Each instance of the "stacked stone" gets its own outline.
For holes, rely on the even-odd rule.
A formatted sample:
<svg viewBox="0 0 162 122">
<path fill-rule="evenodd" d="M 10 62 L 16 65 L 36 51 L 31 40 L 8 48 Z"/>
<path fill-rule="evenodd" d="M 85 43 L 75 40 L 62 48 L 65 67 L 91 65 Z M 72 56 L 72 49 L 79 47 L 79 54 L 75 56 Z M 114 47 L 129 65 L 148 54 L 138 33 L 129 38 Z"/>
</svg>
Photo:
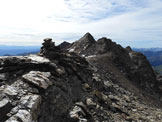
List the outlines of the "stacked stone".
<svg viewBox="0 0 162 122">
<path fill-rule="evenodd" d="M 51 38 L 45 38 L 44 41 L 45 42 L 41 44 L 43 45 L 41 48 L 40 53 L 44 55 L 46 55 L 50 53 L 51 52 L 58 52 L 58 48 L 55 46 L 55 42 L 54 41 L 53 43 Z"/>
<path fill-rule="evenodd" d="M 55 46 L 55 43 L 51 41 L 53 40 L 50 38 L 45 38 L 44 41 L 44 43 L 42 44 L 45 49 L 52 48 L 56 47 Z"/>
</svg>

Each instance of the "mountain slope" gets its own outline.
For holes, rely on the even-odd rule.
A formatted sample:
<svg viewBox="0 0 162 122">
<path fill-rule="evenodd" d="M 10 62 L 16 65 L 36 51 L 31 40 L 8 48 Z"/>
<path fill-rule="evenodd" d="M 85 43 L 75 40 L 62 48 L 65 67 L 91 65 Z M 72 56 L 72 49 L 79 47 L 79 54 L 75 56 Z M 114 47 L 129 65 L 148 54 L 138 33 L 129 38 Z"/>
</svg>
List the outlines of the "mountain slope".
<svg viewBox="0 0 162 122">
<path fill-rule="evenodd" d="M 153 70 L 151 66 L 147 60 L 145 56 L 140 53 L 135 52 L 133 51 L 129 48 L 125 49 L 123 48 L 119 45 L 113 42 L 109 39 L 105 38 L 101 38 L 101 39 L 92 42 L 94 43 L 90 44 L 89 43 L 89 47 L 85 49 L 81 47 L 82 45 L 82 43 L 78 44 L 77 46 L 76 41 L 68 50 L 74 49 L 73 51 L 81 56 L 84 56 L 91 60 L 91 59 L 98 60 L 99 58 L 99 64 L 106 65 L 108 70 L 108 68 L 112 69 L 109 66 L 109 64 L 111 64 L 121 72 L 124 73 L 127 78 L 131 81 L 136 84 L 143 88 L 142 86 L 148 86 L 148 88 L 147 90 L 157 89 L 158 86 L 156 85 L 157 83 L 156 77 Z M 105 58 L 108 62 L 102 62 Z M 75 48 L 80 49 L 80 51 L 75 50 Z M 79 41 L 81 42 L 82 38 Z M 102 55 L 102 59 L 101 57 Z"/>
<path fill-rule="evenodd" d="M 108 122 L 151 121 L 161 122 L 162 118 L 161 99 L 160 89 L 155 85 L 160 85 L 160 75 L 157 80 L 153 71 L 145 57 L 141 54 L 133 51 L 129 48 L 125 49 L 110 40 L 111 39 L 102 38 L 97 41 L 88 33 L 79 40 L 67 46 L 55 46 L 51 39 L 45 39 L 40 51 L 39 55 L 21 56 L 16 56 L 0 57 L 0 64 L 0 121 L 3 122 L 68 122 Z"/>
</svg>

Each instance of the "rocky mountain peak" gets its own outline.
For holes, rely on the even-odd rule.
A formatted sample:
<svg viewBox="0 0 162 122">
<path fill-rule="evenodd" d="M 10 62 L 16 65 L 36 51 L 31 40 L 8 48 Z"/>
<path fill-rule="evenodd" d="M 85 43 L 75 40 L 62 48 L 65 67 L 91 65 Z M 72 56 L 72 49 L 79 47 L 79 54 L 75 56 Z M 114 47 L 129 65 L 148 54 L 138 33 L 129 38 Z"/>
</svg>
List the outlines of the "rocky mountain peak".
<svg viewBox="0 0 162 122">
<path fill-rule="evenodd" d="M 132 51 L 131 47 L 129 46 L 128 45 L 125 49 L 130 52 Z"/>
<path fill-rule="evenodd" d="M 73 45 L 68 48 L 69 52 L 73 52 L 80 53 L 81 55 L 82 51 L 85 51 L 87 49 L 96 42 L 92 35 L 89 33 L 87 33 L 77 41 L 71 44 Z"/>
<path fill-rule="evenodd" d="M 108 37 L 103 37 L 99 39 L 96 41 L 101 41 L 108 42 L 112 42 L 112 40 L 107 38 Z"/>
<path fill-rule="evenodd" d="M 105 68 L 106 67 L 110 69 L 113 67 L 109 66 L 110 64 L 115 65 L 119 71 L 124 73 L 127 78 L 137 85 L 137 87 L 141 87 L 143 89 L 151 90 L 152 89 L 158 89 L 153 87 L 157 86 L 157 81 L 153 70 L 151 66 L 144 55 L 143 54 L 132 51 L 130 46 L 128 46 L 125 50 L 121 45 L 117 44 L 110 39 L 105 38 L 107 37 L 102 37 L 92 44 L 88 46 L 89 47 L 85 49 L 77 45 L 78 42 L 75 42 L 75 47 L 74 52 L 79 54 L 80 56 L 84 56 L 87 57 L 90 62 L 96 62 L 98 66 L 99 65 L 102 64 L 101 66 L 101 68 L 103 64 Z M 75 49 L 79 50 L 79 53 L 77 51 L 75 52 Z M 144 85 L 145 87 L 144 89 L 143 87 Z M 68 48 L 71 49 L 71 47 Z M 145 73 L 145 75 L 142 74 Z M 73 44 L 72 47 L 73 49 Z"/>
<path fill-rule="evenodd" d="M 44 39 L 41 49 L 39 54 L 24 56 L 12 56 L 0 57 L 0 122 L 108 122 L 117 122 L 146 121 L 161 122 L 162 118 L 162 97 L 160 89 L 161 87 L 159 82 L 160 76 L 156 77 L 156 76 L 145 56 L 139 53 L 133 51 L 129 51 L 123 48 L 119 45 L 106 38 L 102 38 L 95 42 L 92 37 L 88 34 L 79 40 L 71 44 L 64 43 L 63 46 L 55 46 L 55 45 L 51 38 Z M 86 40 L 93 40 L 91 44 L 87 45 Z M 68 51 L 63 51 L 64 49 Z"/>
<path fill-rule="evenodd" d="M 93 36 L 89 33 L 86 33 L 85 35 L 78 40 L 78 42 L 84 44 L 85 45 L 89 45 L 95 42 L 95 40 Z"/>
<path fill-rule="evenodd" d="M 65 48 L 70 45 L 70 43 L 65 41 L 63 42 L 58 46 L 62 49 Z"/>
<path fill-rule="evenodd" d="M 65 41 L 63 42 L 59 45 L 58 46 L 61 50 L 66 51 L 70 45 L 70 43 Z"/>
<path fill-rule="evenodd" d="M 91 43 L 95 42 L 95 40 L 93 36 L 88 32 L 79 40 L 82 41 L 86 41 Z"/>
<path fill-rule="evenodd" d="M 117 49 L 119 49 L 115 47 L 117 46 L 116 43 L 112 42 L 112 40 L 105 37 L 102 38 L 98 39 L 96 43 L 96 50 L 101 49 L 102 49 L 102 53 L 104 53 L 110 51 L 111 51 L 116 48 Z M 99 46 L 101 47 L 98 47 Z"/>
</svg>

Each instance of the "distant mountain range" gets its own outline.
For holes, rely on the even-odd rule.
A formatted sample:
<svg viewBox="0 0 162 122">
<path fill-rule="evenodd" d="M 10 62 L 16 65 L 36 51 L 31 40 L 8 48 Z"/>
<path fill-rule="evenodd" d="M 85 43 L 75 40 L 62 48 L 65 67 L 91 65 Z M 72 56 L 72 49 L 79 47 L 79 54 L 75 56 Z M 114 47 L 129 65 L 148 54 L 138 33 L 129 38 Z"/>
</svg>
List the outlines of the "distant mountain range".
<svg viewBox="0 0 162 122">
<path fill-rule="evenodd" d="M 0 56 L 10 56 L 21 55 L 25 55 L 29 53 L 34 53 L 39 52 L 40 48 L 40 46 L 0 46 Z"/>
<path fill-rule="evenodd" d="M 146 56 L 150 63 L 155 69 L 156 70 L 160 73 L 162 74 L 162 48 L 134 48 L 132 49 L 138 52 L 139 52 L 143 53 Z M 40 48 L 40 46 L 0 46 L 0 56 L 11 56 L 22 55 L 22 56 L 30 54 L 34 54 L 38 52 L 39 52 Z"/>
<path fill-rule="evenodd" d="M 149 49 L 141 48 L 133 48 L 133 50 L 143 53 L 147 58 L 152 66 L 153 66 L 155 70 L 161 74 L 162 74 L 162 48 L 147 48 Z"/>
<path fill-rule="evenodd" d="M 148 51 L 140 50 L 139 52 L 143 53 L 147 58 L 150 62 L 152 66 L 155 66 L 162 65 L 162 51 Z M 136 51 L 137 51 L 137 50 L 136 49 Z"/>
<path fill-rule="evenodd" d="M 132 48 L 133 50 L 141 52 L 149 51 L 154 52 L 162 51 L 162 48 L 157 47 L 155 48 Z"/>
</svg>

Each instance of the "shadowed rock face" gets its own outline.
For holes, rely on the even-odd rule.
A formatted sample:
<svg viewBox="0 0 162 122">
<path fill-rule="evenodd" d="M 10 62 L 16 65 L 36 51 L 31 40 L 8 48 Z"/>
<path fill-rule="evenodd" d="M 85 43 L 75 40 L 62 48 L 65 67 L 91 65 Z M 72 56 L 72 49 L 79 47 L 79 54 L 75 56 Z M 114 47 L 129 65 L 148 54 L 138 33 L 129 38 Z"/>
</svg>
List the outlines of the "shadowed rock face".
<svg viewBox="0 0 162 122">
<path fill-rule="evenodd" d="M 95 41 L 93 37 L 90 33 L 86 33 L 84 36 L 77 41 L 73 43 L 70 47 L 69 52 L 74 52 L 79 54 L 83 54 L 81 53 L 85 52 L 85 50 L 87 50 L 91 44 L 95 43 Z"/>
<path fill-rule="evenodd" d="M 55 45 L 50 38 L 45 39 L 40 51 L 39 55 L 20 56 L 10 57 L 12 56 L 4 57 L 0 57 L 0 122 L 103 122 L 101 121 L 109 122 L 116 121 L 114 122 L 131 121 L 153 121 L 160 122 L 162 119 L 162 112 L 158 97 L 157 100 L 153 96 L 160 96 L 154 89 L 157 81 L 155 75 L 148 62 L 144 56 L 129 49 L 125 49 L 110 40 L 106 38 L 102 38 L 97 41 L 88 33 L 79 40 L 70 45 L 61 47 Z M 138 86 L 141 86 L 146 89 L 142 90 Z M 135 81 L 140 83 L 134 84 Z M 159 75 L 157 79 L 161 79 Z M 147 94 L 143 91 L 149 92 Z"/>
<path fill-rule="evenodd" d="M 68 49 L 70 45 L 70 43 L 65 41 L 58 46 L 62 51 L 66 51 L 67 47 Z"/>
<path fill-rule="evenodd" d="M 158 86 L 157 87 L 158 82 L 156 78 L 155 74 L 151 66 L 144 55 L 143 54 L 132 51 L 130 47 L 128 47 L 125 49 L 111 40 L 104 37 L 97 40 L 98 41 L 92 40 L 94 41 L 87 41 L 90 42 L 94 42 L 92 43 L 88 43 L 88 47 L 86 48 L 82 48 L 82 43 L 85 44 L 86 41 L 91 39 L 88 38 L 90 37 L 84 36 L 78 41 L 74 42 L 68 50 L 72 50 L 73 48 L 73 51 L 81 56 L 88 58 L 90 61 L 88 62 L 92 63 L 93 62 L 92 60 L 95 60 L 95 62 L 100 63 L 106 65 L 110 65 L 111 62 L 118 70 L 119 70 L 124 73 L 127 78 L 132 81 L 138 85 L 143 89 L 149 90 L 151 93 L 152 89 L 159 91 Z M 103 61 L 106 60 L 110 60 L 106 62 Z M 97 59 L 100 60 L 102 61 L 97 61 Z M 104 71 L 105 70 L 104 67 L 103 67 Z M 86 46 L 86 45 L 83 46 L 87 47 Z"/>
</svg>

